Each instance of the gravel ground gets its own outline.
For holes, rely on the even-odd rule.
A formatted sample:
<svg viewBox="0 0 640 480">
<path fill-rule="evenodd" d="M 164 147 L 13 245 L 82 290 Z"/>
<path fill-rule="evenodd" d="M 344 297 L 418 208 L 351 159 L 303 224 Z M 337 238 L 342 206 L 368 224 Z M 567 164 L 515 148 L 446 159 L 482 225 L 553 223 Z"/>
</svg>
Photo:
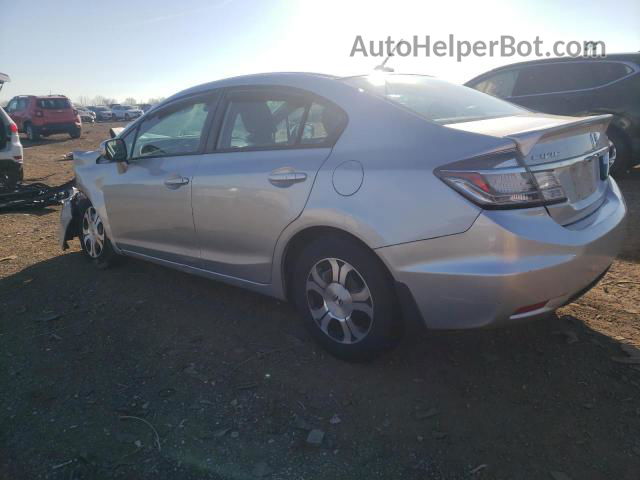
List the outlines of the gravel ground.
<svg viewBox="0 0 640 480">
<path fill-rule="evenodd" d="M 109 478 L 318 479 L 402 478 L 407 479 L 640 479 L 640 357 L 640 322 L 640 171 L 621 182 L 630 209 L 626 247 L 601 283 L 586 296 L 558 312 L 558 316 L 516 328 L 448 333 L 421 332 L 405 339 L 398 349 L 371 364 L 349 365 L 326 355 L 309 339 L 291 306 L 259 295 L 136 260 L 125 260 L 117 268 L 97 272 L 81 255 L 77 239 L 64 254 L 57 246 L 58 208 L 0 214 L 0 478 L 103 479 Z M 68 151 L 95 148 L 112 124 L 88 125 L 78 141 L 58 135 L 31 145 L 25 139 L 26 179 L 58 184 L 72 178 L 72 165 L 61 156 Z"/>
</svg>

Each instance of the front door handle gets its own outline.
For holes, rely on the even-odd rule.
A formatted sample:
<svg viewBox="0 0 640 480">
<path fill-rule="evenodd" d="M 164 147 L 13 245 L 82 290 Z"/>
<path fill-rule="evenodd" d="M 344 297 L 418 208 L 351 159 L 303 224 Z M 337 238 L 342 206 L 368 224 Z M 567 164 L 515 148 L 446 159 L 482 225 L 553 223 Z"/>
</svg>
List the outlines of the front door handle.
<svg viewBox="0 0 640 480">
<path fill-rule="evenodd" d="M 285 172 L 274 172 L 269 175 L 269 182 L 275 186 L 281 187 L 285 187 L 298 183 L 305 181 L 307 177 L 307 174 L 302 172 L 289 171 Z"/>
<path fill-rule="evenodd" d="M 168 188 L 172 189 L 176 189 L 180 187 L 181 186 L 186 185 L 189 183 L 189 179 L 187 177 L 175 176 L 165 179 L 164 183 Z"/>
</svg>

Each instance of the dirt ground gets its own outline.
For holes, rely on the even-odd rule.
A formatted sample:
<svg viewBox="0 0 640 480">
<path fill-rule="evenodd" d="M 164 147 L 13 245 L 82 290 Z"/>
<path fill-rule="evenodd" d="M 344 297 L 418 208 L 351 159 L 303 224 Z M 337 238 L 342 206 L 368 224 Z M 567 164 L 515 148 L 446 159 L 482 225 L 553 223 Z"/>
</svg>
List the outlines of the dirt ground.
<svg viewBox="0 0 640 480">
<path fill-rule="evenodd" d="M 64 254 L 57 246 L 58 208 L 0 214 L 0 479 L 142 479 L 264 479 L 580 479 L 640 479 L 640 359 L 631 345 L 640 345 L 640 171 L 620 183 L 629 205 L 627 245 L 602 282 L 583 298 L 558 312 L 558 317 L 507 329 L 445 333 L 424 332 L 405 339 L 398 349 L 370 364 L 349 365 L 324 354 L 308 337 L 291 306 L 262 296 L 136 260 L 126 260 L 112 270 L 98 271 L 82 257 L 77 239 Z M 72 164 L 61 157 L 68 151 L 96 148 L 111 124 L 88 126 L 79 140 L 57 135 L 33 144 L 25 140 L 26 179 L 58 184 L 72 178 Z M 306 440 L 312 428 L 325 433 L 317 447 Z"/>
</svg>

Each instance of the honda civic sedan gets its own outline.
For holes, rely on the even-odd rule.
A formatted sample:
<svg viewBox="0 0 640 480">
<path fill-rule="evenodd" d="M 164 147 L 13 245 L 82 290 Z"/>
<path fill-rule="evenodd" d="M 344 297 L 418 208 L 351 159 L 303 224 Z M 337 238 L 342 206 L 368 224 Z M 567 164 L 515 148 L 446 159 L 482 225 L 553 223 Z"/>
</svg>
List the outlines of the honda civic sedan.
<svg viewBox="0 0 640 480">
<path fill-rule="evenodd" d="M 623 240 L 624 199 L 609 172 L 614 157 L 606 132 L 610 115 L 577 118 L 534 113 L 478 91 L 424 76 L 379 73 L 346 78 L 315 74 L 287 73 L 254 75 L 212 82 L 176 94 L 93 151 L 74 154 L 77 192 L 62 207 L 61 245 L 78 236 L 85 256 L 101 268 L 109 265 L 120 256 L 133 256 L 293 302 L 315 339 L 332 354 L 348 360 L 370 359 L 396 343 L 405 324 L 416 319 L 429 329 L 463 329 L 513 323 L 544 316 L 582 295 L 606 273 Z"/>
</svg>

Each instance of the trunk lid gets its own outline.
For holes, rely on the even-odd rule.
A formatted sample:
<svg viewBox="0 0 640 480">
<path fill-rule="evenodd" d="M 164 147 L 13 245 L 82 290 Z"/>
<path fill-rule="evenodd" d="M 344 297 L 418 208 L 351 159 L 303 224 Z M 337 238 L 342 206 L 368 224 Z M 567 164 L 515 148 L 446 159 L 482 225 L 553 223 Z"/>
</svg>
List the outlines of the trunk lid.
<svg viewBox="0 0 640 480">
<path fill-rule="evenodd" d="M 451 124 L 448 127 L 471 132 L 511 139 L 515 142 L 525 164 L 529 170 L 539 172 L 550 172 L 558 179 L 565 192 L 567 201 L 546 206 L 547 210 L 552 218 L 562 225 L 567 225 L 578 221 L 593 212 L 601 205 L 608 186 L 609 143 L 606 131 L 612 115 L 601 115 L 581 118 L 554 116 L 533 113 L 528 115 L 514 116 Z"/>
</svg>

